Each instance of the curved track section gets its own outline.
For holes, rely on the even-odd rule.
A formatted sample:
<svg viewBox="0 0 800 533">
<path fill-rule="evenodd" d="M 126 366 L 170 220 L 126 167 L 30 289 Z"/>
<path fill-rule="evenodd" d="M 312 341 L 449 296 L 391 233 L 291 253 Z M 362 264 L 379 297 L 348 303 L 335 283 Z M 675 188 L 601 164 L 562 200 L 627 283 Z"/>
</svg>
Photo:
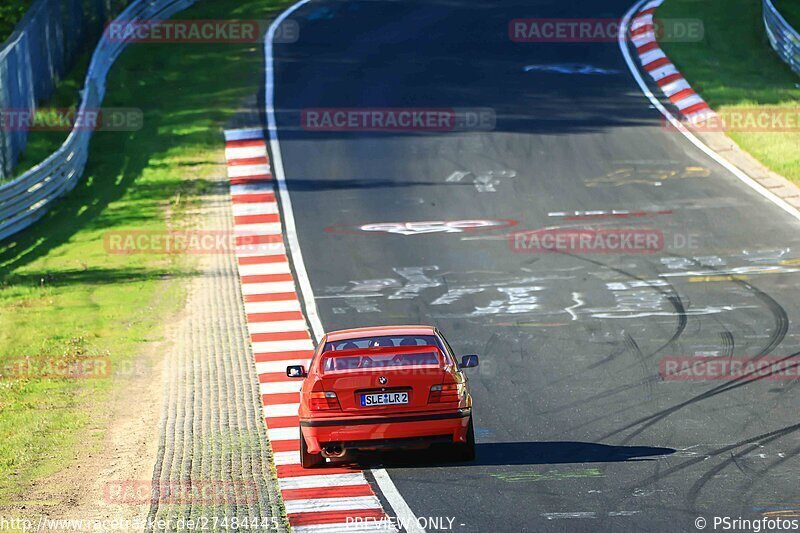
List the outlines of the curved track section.
<svg viewBox="0 0 800 533">
<path fill-rule="evenodd" d="M 476 405 L 478 460 L 470 464 L 445 463 L 418 457 L 381 457 L 381 465 L 426 530 L 448 522 L 457 531 L 693 530 L 696 516 L 756 517 L 797 507 L 799 471 L 796 382 L 768 379 L 727 382 L 664 380 L 659 372 L 666 357 L 794 356 L 800 349 L 797 327 L 800 261 L 799 222 L 732 174 L 728 168 L 673 131 L 638 89 L 615 42 L 518 44 L 507 37 L 510 20 L 524 18 L 621 19 L 631 6 L 627 0 L 557 2 L 552 0 L 473 2 L 435 0 L 395 2 L 315 2 L 302 5 L 290 17 L 299 23 L 302 38 L 295 44 L 275 44 L 267 64 L 274 76 L 274 117 L 292 223 L 309 281 L 302 297 L 314 305 L 324 329 L 411 322 L 433 323 L 443 330 L 459 353 L 480 353 L 482 364 L 471 376 Z M 494 109 L 497 125 L 490 131 L 415 132 L 319 131 L 303 122 L 303 110 L 401 108 Z M 514 232 L 545 229 L 565 232 L 611 230 L 653 231 L 664 237 L 653 253 L 535 253 L 528 247 L 515 247 Z M 498 222 L 466 232 L 464 221 Z"/>
</svg>

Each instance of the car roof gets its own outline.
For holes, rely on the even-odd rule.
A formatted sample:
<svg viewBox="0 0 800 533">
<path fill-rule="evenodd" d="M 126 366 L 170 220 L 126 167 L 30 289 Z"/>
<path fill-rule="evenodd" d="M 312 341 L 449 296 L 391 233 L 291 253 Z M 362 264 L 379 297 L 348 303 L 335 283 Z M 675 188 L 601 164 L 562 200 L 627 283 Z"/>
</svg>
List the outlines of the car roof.
<svg viewBox="0 0 800 533">
<path fill-rule="evenodd" d="M 327 341 L 338 341 L 372 336 L 405 335 L 431 335 L 435 333 L 435 329 L 433 326 L 417 325 L 400 325 L 396 326 L 384 326 L 357 328 L 330 332 L 327 335 Z"/>
</svg>

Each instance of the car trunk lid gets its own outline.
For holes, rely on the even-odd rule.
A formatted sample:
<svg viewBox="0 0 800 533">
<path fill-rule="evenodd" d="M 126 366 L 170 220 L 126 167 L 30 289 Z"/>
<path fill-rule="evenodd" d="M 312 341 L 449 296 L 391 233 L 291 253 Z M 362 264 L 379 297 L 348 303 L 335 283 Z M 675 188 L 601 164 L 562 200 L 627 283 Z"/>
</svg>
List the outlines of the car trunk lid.
<svg viewBox="0 0 800 533">
<path fill-rule="evenodd" d="M 408 412 L 427 409 L 431 386 L 442 384 L 449 371 L 444 356 L 437 346 L 415 346 L 411 347 L 383 347 L 325 352 L 321 359 L 321 380 L 325 391 L 331 391 L 337 394 L 343 412 L 359 412 L 365 415 Z"/>
</svg>

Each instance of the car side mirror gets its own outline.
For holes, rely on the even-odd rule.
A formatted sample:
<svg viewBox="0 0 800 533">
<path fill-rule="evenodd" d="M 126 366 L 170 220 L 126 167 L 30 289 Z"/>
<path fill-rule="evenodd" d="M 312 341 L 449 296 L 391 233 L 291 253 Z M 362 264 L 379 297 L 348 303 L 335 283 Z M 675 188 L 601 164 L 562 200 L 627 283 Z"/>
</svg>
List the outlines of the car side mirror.
<svg viewBox="0 0 800 533">
<path fill-rule="evenodd" d="M 463 355 L 461 361 L 461 365 L 460 363 L 459 368 L 469 368 L 478 367 L 479 363 L 478 355 Z"/>
<path fill-rule="evenodd" d="M 288 366 L 286 370 L 286 375 L 291 378 L 299 378 L 306 377 L 307 373 L 302 365 L 294 365 L 292 366 Z"/>
</svg>

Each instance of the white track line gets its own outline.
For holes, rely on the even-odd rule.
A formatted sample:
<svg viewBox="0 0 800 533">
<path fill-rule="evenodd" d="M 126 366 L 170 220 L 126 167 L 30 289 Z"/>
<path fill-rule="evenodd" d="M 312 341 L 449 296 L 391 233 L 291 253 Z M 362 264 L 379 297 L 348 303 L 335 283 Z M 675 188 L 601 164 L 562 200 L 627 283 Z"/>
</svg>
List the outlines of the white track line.
<svg viewBox="0 0 800 533">
<path fill-rule="evenodd" d="M 247 283 L 242 285 L 242 291 L 244 295 L 260 295 L 280 293 L 290 292 L 294 292 L 295 288 L 294 282 L 288 281 L 286 282 Z"/>
<path fill-rule="evenodd" d="M 311 0 L 301 0 L 282 13 L 271 23 L 265 39 L 265 103 L 272 156 L 272 168 L 280 196 L 286 235 L 291 251 L 292 260 L 304 302 L 307 318 L 317 341 L 322 338 L 324 331 L 317 309 L 312 289 L 303 258 L 296 227 L 291 200 L 287 186 L 283 164 L 279 137 L 276 122 L 274 103 L 274 72 L 273 39 L 278 28 L 285 19 Z M 424 533 L 424 529 L 419 526 L 419 522 L 389 476 L 385 469 L 372 469 L 373 474 L 382 492 L 397 516 L 402 518 L 409 533 Z"/>
<path fill-rule="evenodd" d="M 254 314 L 291 311 L 301 311 L 301 306 L 299 300 L 293 299 L 291 300 L 287 300 L 263 302 L 245 302 L 244 305 L 246 314 Z"/>
<path fill-rule="evenodd" d="M 326 474 L 302 476 L 279 478 L 279 485 L 282 490 L 327 487 L 355 486 L 366 484 L 366 479 L 361 471 L 352 473 L 336 474 Z"/>
<path fill-rule="evenodd" d="M 277 202 L 260 202 L 258 203 L 253 203 L 233 204 L 232 208 L 234 216 L 261 215 L 259 214 L 278 214 Z"/>
<path fill-rule="evenodd" d="M 240 276 L 275 274 L 283 274 L 291 272 L 288 261 L 282 261 L 284 262 L 267 263 L 244 265 L 239 265 L 238 268 Z"/>
<path fill-rule="evenodd" d="M 283 404 L 265 405 L 263 409 L 266 417 L 278 417 L 297 416 L 299 407 L 299 403 L 290 403 L 288 404 Z"/>
<path fill-rule="evenodd" d="M 263 138 L 263 130 L 259 128 L 247 128 L 245 129 L 237 129 L 227 130 L 224 132 L 225 140 L 230 141 L 244 140 L 259 139 Z"/>
<path fill-rule="evenodd" d="M 768 190 L 752 178 L 743 172 L 706 145 L 689 130 L 668 110 L 663 106 L 657 97 L 652 93 L 641 75 L 637 66 L 632 59 L 627 40 L 628 27 L 631 17 L 640 10 L 659 6 L 662 2 L 655 0 L 642 7 L 647 0 L 642 0 L 632 6 L 622 19 L 618 40 L 618 44 L 629 69 L 640 89 L 658 111 L 679 131 L 694 145 L 711 158 L 760 195 L 769 200 L 796 219 L 800 221 L 800 212 L 795 208 L 773 193 Z M 677 71 L 673 65 L 672 70 Z"/>
<path fill-rule="evenodd" d="M 307 359 L 294 359 L 277 361 L 263 362 L 256 362 L 255 364 L 256 370 L 258 374 L 271 373 L 285 373 L 288 366 L 294 366 L 301 365 L 307 368 L 309 363 L 310 359 L 306 358 Z M 258 353 L 255 349 L 254 352 Z"/>
<path fill-rule="evenodd" d="M 285 428 L 277 428 L 267 429 L 268 437 L 270 441 L 293 440 L 294 441 L 299 440 L 299 427 L 287 427 Z M 310 477 L 331 477 L 329 476 L 307 476 Z M 283 478 L 278 480 L 280 483 Z"/>
<path fill-rule="evenodd" d="M 381 509 L 382 505 L 376 496 L 360 496 L 358 497 L 344 497 L 322 498 L 292 500 L 284 501 L 287 514 L 303 512 L 338 511 L 373 509 Z"/>
<path fill-rule="evenodd" d="M 286 320 L 282 321 L 252 322 L 248 322 L 248 329 L 250 334 L 284 332 L 296 332 L 307 331 L 307 324 L 305 320 Z"/>
<path fill-rule="evenodd" d="M 291 393 L 300 392 L 302 385 L 302 380 L 297 379 L 297 380 L 274 382 L 270 382 L 260 383 L 259 387 L 261 394 L 272 394 Z"/>
<path fill-rule="evenodd" d="M 281 242 L 241 245 L 236 247 L 236 255 L 240 257 L 274 255 L 286 255 L 285 245 Z"/>
<path fill-rule="evenodd" d="M 271 341 L 258 341 L 253 343 L 253 349 L 255 353 L 274 353 L 290 351 L 297 351 L 304 350 L 313 351 L 314 345 L 310 339 L 301 339 L 299 340 Z"/>
<path fill-rule="evenodd" d="M 352 533 L 381 533 L 396 532 L 397 530 L 388 519 L 374 521 L 376 522 L 348 523 L 342 523 L 324 524 L 305 526 L 295 526 L 291 528 L 294 533 L 339 533 L 343 532 Z"/>
<path fill-rule="evenodd" d="M 267 180 L 264 180 L 246 184 L 232 185 L 230 186 L 231 194 L 232 196 L 253 194 L 272 192 L 272 184 Z M 228 167 L 232 169 L 236 167 Z"/>
<path fill-rule="evenodd" d="M 234 147 L 225 148 L 226 159 L 228 162 L 239 159 L 248 159 L 258 157 L 267 157 L 266 143 L 262 146 Z"/>
</svg>

